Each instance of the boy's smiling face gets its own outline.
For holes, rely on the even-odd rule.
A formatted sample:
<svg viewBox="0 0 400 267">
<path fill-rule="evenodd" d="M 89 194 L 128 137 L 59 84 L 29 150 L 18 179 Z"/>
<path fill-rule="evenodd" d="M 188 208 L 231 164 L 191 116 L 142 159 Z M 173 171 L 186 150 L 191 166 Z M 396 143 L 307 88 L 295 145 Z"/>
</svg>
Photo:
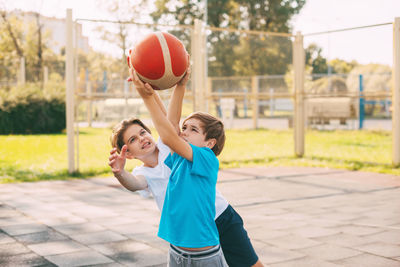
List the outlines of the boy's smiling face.
<svg viewBox="0 0 400 267">
<path fill-rule="evenodd" d="M 193 118 L 186 120 L 183 125 L 182 128 L 180 135 L 185 141 L 198 147 L 208 147 L 211 149 L 215 144 L 215 139 L 213 139 L 205 140 L 206 134 L 207 133 L 204 133 L 202 125 L 200 120 Z"/>
<path fill-rule="evenodd" d="M 144 128 L 137 124 L 133 124 L 127 128 L 123 135 L 123 139 L 128 148 L 127 153 L 127 158 L 137 158 L 139 159 L 155 151 L 156 145 L 154 140 L 151 134 L 144 129 Z"/>
</svg>

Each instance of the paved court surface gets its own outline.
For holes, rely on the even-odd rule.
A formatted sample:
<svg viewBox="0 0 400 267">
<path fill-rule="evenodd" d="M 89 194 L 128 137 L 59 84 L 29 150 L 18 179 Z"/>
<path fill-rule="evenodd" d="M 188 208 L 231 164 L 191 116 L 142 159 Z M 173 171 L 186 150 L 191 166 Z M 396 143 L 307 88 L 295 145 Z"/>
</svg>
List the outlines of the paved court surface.
<svg viewBox="0 0 400 267">
<path fill-rule="evenodd" d="M 225 170 L 220 173 L 218 188 L 242 216 L 256 250 L 265 266 L 375 266 L 400 266 L 400 177 L 388 175 L 317 168 L 247 168 Z M 160 216 L 153 199 L 143 199 L 137 194 L 122 189 L 114 178 L 12 184 L 0 185 L 0 266 L 166 266 L 167 244 L 156 236 Z"/>
</svg>

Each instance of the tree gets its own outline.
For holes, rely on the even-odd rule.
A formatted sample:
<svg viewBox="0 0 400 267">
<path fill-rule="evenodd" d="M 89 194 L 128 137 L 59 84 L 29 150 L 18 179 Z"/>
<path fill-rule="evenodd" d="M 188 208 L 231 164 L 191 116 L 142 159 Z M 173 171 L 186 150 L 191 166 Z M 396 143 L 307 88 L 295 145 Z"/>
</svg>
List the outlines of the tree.
<svg viewBox="0 0 400 267">
<path fill-rule="evenodd" d="M 132 46 L 132 44 L 129 40 L 129 34 L 133 34 L 129 32 L 126 21 L 138 22 L 147 16 L 144 10 L 147 10 L 148 2 L 147 0 L 143 1 L 115 0 L 110 1 L 106 0 L 98 0 L 98 6 L 103 8 L 109 15 L 113 19 L 121 23 L 114 24 L 114 28 L 108 23 L 106 28 L 104 25 L 100 25 L 95 29 L 102 34 L 102 39 L 106 41 L 116 45 L 120 50 L 120 59 L 119 68 L 116 72 L 120 74 L 119 78 L 123 78 L 126 73 L 126 53 L 128 48 Z"/>
<path fill-rule="evenodd" d="M 20 28 L 15 29 L 11 24 L 12 24 L 8 18 L 6 11 L 2 10 L 1 9 L 0 14 L 2 19 L 5 24 L 5 29 L 7 32 L 12 41 L 12 43 L 19 57 L 23 57 L 25 55 L 24 54 L 19 41 L 21 38 L 21 36 L 22 32 Z"/>
<path fill-rule="evenodd" d="M 270 37 L 264 38 L 257 36 L 251 36 L 248 38 L 241 38 L 239 44 L 234 49 L 236 59 L 233 66 L 236 75 L 243 75 L 247 76 L 268 74 L 272 75 L 277 74 L 283 74 L 287 71 L 292 59 L 292 49 L 291 42 L 288 38 L 278 37 Z"/>
<path fill-rule="evenodd" d="M 349 90 L 354 92 L 358 92 L 359 88 L 359 75 L 363 75 L 363 83 L 364 89 L 363 87 L 364 92 L 388 92 L 391 88 L 391 70 L 390 66 L 379 64 L 369 64 L 365 65 L 359 65 L 353 68 L 347 77 L 346 83 Z"/>
<path fill-rule="evenodd" d="M 344 60 L 338 59 L 334 59 L 328 62 L 326 58 L 322 56 L 322 48 L 316 44 L 312 43 L 305 49 L 306 55 L 306 67 L 311 68 L 312 81 L 306 83 L 306 91 L 310 93 L 343 93 L 348 91 L 347 83 L 345 78 L 337 75 L 330 76 L 333 74 L 348 74 L 359 64 L 355 61 L 347 62 Z M 332 69 L 328 70 L 329 66 Z"/>
<path fill-rule="evenodd" d="M 312 67 L 312 74 L 324 74 L 328 73 L 328 66 L 326 58 L 323 57 L 321 53 L 322 53 L 322 48 L 318 47 L 318 45 L 314 43 L 312 43 L 305 49 L 306 59 L 306 64 Z M 313 79 L 317 79 L 315 78 L 313 77 Z"/>
<path fill-rule="evenodd" d="M 36 30 L 37 36 L 37 56 L 36 73 L 36 77 L 37 77 L 41 80 L 42 76 L 43 62 L 43 52 L 42 35 L 42 31 L 43 25 L 41 25 L 40 20 L 40 15 L 37 11 L 35 14 L 36 19 L 36 23 L 37 31 Z"/>
<path fill-rule="evenodd" d="M 291 17 L 299 12 L 305 3 L 305 0 L 285 0 L 287 1 L 275 0 L 266 1 L 258 0 L 209 0 L 207 3 L 207 25 L 214 27 L 225 27 L 241 29 L 280 32 L 289 32 L 290 28 L 289 23 Z M 163 0 L 156 0 L 156 10 L 151 15 L 156 22 L 185 24 L 193 24 L 195 19 L 203 19 L 205 13 L 204 0 L 183 0 L 179 1 Z"/>
<path fill-rule="evenodd" d="M 4 11 L 0 11 L 1 19 L 4 23 L 0 24 L 0 50 L 2 51 L 0 54 L 0 79 L 11 80 L 15 79 L 17 72 L 19 69 L 19 61 L 21 57 L 25 57 L 26 75 L 27 81 L 42 81 L 42 70 L 44 65 L 58 66 L 56 69 L 62 73 L 65 71 L 60 68 L 62 58 L 54 54 L 47 44 L 50 39 L 50 32 L 43 32 L 43 27 L 40 22 L 40 13 L 35 13 L 35 20 L 27 23 L 23 21 L 12 13 L 7 13 Z"/>
<path fill-rule="evenodd" d="M 212 31 L 208 38 L 209 48 L 209 72 L 211 76 L 239 75 L 284 74 L 291 62 L 291 41 L 287 38 L 272 38 L 263 36 L 246 34 L 221 32 Z M 299 12 L 305 4 L 305 0 L 289 0 L 285 1 L 275 0 L 266 1 L 256 0 L 208 0 L 207 5 L 207 24 L 212 27 L 229 28 L 248 30 L 280 32 L 286 33 L 290 32 L 289 22 L 291 17 Z M 163 0 L 156 0 L 156 11 L 151 14 L 156 22 L 172 24 L 193 24 L 194 19 L 203 19 L 205 12 L 204 1 L 198 0 L 183 0 L 179 1 Z"/>
<path fill-rule="evenodd" d="M 8 81 L 16 79 L 19 63 L 19 59 L 24 56 L 24 52 L 22 47 L 23 33 L 23 26 L 21 21 L 14 16 L 10 16 L 4 11 L 0 11 L 1 19 L 2 23 L 0 25 L 0 80 L 4 80 Z"/>
<path fill-rule="evenodd" d="M 342 93 L 346 93 L 348 90 L 346 84 L 345 78 L 335 75 L 331 77 L 329 76 L 325 76 L 308 83 L 306 87 L 306 92 L 312 94 L 327 94 L 333 95 Z"/>
<path fill-rule="evenodd" d="M 316 44 L 312 43 L 305 49 L 306 55 L 306 65 L 312 67 L 312 74 L 328 74 L 328 66 L 332 67 L 331 68 L 331 73 L 346 74 L 350 72 L 354 67 L 358 65 L 357 61 L 354 60 L 350 62 L 337 58 L 332 60 L 328 62 L 326 58 L 322 56 L 322 48 Z"/>
<path fill-rule="evenodd" d="M 338 59 L 334 59 L 330 61 L 329 60 L 329 65 L 331 66 L 333 70 L 332 72 L 334 73 L 345 74 L 350 73 L 351 70 L 358 65 L 357 61 L 354 61 L 348 62 L 344 60 Z"/>
<path fill-rule="evenodd" d="M 49 31 L 43 32 L 39 17 L 41 15 L 35 12 L 35 21 L 30 22 L 29 24 L 25 25 L 25 30 L 23 38 L 23 48 L 25 56 L 26 72 L 27 80 L 36 82 L 44 80 L 43 79 L 42 73 L 44 64 L 48 62 L 48 58 L 44 56 L 52 57 L 54 53 L 47 44 L 49 42 L 51 33 Z M 61 58 L 58 59 L 61 60 Z"/>
<path fill-rule="evenodd" d="M 378 64 L 368 64 L 366 65 L 359 65 L 354 67 L 348 75 L 346 80 L 346 84 L 350 92 L 358 92 L 360 87 L 360 75 L 362 75 L 363 90 L 367 96 L 370 93 L 386 95 L 392 88 L 392 76 L 391 67 L 386 65 Z M 372 102 L 365 105 L 365 115 L 372 115 L 376 105 L 375 101 Z M 368 99 L 368 97 L 365 98 L 368 100 L 377 100 L 377 98 Z M 384 96 L 379 99 L 386 99 Z"/>
</svg>

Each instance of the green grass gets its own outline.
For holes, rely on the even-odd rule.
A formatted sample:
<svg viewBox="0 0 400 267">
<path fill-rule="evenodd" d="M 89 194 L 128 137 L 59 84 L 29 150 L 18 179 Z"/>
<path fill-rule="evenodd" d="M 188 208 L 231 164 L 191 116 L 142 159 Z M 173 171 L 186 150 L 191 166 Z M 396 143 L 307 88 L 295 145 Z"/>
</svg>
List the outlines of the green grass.
<svg viewBox="0 0 400 267">
<path fill-rule="evenodd" d="M 252 130 L 245 131 L 229 131 L 227 134 L 227 143 L 220 159 L 223 167 L 237 167 L 263 165 L 274 166 L 295 166 L 324 167 L 367 171 L 400 175 L 400 168 L 393 168 L 391 164 L 392 144 L 390 132 L 378 131 L 307 131 L 305 143 L 305 156 L 301 158 L 294 157 L 294 141 L 292 131 Z"/>
<path fill-rule="evenodd" d="M 259 130 L 227 130 L 227 140 L 224 150 L 219 158 L 222 168 L 257 166 L 292 166 L 325 167 L 386 173 L 400 175 L 400 168 L 393 168 L 391 164 L 392 144 L 391 133 L 384 131 L 307 131 L 305 156 L 301 158 L 294 157 L 293 133 L 291 130 L 283 131 L 261 129 Z M 84 128 L 80 130 L 79 147 L 79 173 L 71 176 L 67 171 L 67 140 L 65 134 L 45 135 L 16 135 L 0 136 L 0 183 L 30 181 L 91 177 L 96 176 L 108 176 L 112 175 L 107 164 L 110 147 L 109 141 L 110 129 L 98 129 Z M 137 161 L 129 161 L 126 169 L 131 169 L 141 163 Z"/>
</svg>

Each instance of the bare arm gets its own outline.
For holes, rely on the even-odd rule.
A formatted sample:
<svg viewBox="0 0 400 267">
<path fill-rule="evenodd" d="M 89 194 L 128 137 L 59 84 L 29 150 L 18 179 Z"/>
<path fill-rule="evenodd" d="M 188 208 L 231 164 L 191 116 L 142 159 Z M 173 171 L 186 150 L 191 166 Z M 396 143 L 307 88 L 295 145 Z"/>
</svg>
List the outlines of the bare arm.
<svg viewBox="0 0 400 267">
<path fill-rule="evenodd" d="M 120 154 L 117 153 L 117 149 L 113 148 L 110 152 L 109 163 L 108 163 L 114 175 L 123 186 L 127 189 L 131 191 L 143 190 L 148 187 L 147 181 L 144 176 L 138 175 L 140 176 L 135 176 L 124 169 L 126 161 L 126 153 L 127 147 L 125 144 L 122 149 Z"/>
<path fill-rule="evenodd" d="M 180 82 L 177 84 L 173 91 L 168 107 L 168 111 L 167 115 L 168 119 L 176 130 L 179 135 L 180 129 L 179 124 L 181 116 L 182 110 L 182 105 L 187 83 L 190 75 L 190 67 L 187 71 L 187 72 Z"/>
<path fill-rule="evenodd" d="M 159 106 L 164 114 L 167 115 L 167 111 L 164 105 L 164 104 L 161 99 L 158 93 L 156 92 L 154 92 L 154 97 Z"/>
<path fill-rule="evenodd" d="M 136 89 L 142 97 L 145 104 L 152 118 L 153 123 L 159 134 L 164 144 L 166 144 L 173 151 L 177 153 L 188 160 L 192 161 L 193 155 L 191 146 L 180 137 L 170 122 L 160 108 L 156 101 L 154 97 L 154 91 L 148 83 L 144 84 L 138 78 L 136 74 L 132 68 L 131 70 L 134 84 Z"/>
<path fill-rule="evenodd" d="M 138 190 L 142 190 L 147 188 L 148 186 L 147 182 L 144 176 L 140 175 L 135 176 L 135 175 L 124 170 L 119 174 L 118 175 L 114 174 L 114 175 L 118 180 L 122 186 L 131 191 L 134 192 Z"/>
</svg>

